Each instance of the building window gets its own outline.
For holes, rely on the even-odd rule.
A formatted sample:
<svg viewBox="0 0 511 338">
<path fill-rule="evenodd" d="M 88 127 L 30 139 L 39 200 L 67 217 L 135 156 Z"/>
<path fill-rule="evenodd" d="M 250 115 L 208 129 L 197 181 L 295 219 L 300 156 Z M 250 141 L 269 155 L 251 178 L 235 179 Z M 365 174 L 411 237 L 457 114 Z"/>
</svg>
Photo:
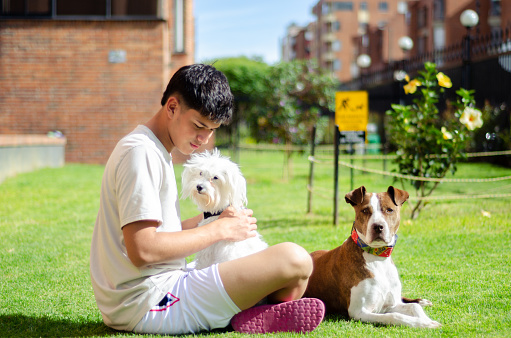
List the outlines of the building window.
<svg viewBox="0 0 511 338">
<path fill-rule="evenodd" d="M 158 17 L 158 0 L 149 0 L 145 1 L 133 0 L 83 0 L 79 1 L 73 0 L 0 0 L 0 16 L 17 17 L 22 17 L 24 18 L 46 16 L 51 18 L 69 16 L 92 17 L 96 19 L 102 18 L 107 19 L 121 17 L 134 17 L 154 18 Z"/>
<path fill-rule="evenodd" d="M 341 30 L 341 25 L 339 21 L 334 21 L 332 24 L 332 31 L 337 32 Z"/>
<path fill-rule="evenodd" d="M 367 2 L 363 1 L 365 2 L 361 2 L 359 5 L 359 9 L 365 11 L 369 10 L 368 9 L 368 5 Z"/>
<path fill-rule="evenodd" d="M 388 12 L 389 8 L 388 7 L 388 3 L 386 1 L 382 1 L 378 3 L 378 10 L 381 12 Z"/>
<path fill-rule="evenodd" d="M 435 0 L 433 6 L 433 19 L 439 21 L 444 20 L 445 14 L 445 7 L 444 0 Z"/>
<path fill-rule="evenodd" d="M 79 1 L 65 0 L 61 0 L 56 2 L 56 15 L 59 16 L 106 16 L 106 0 L 99 0 Z"/>
<path fill-rule="evenodd" d="M 336 59 L 334 61 L 333 59 L 332 66 L 332 70 L 335 71 L 340 71 L 342 67 L 342 64 L 340 60 Z"/>
<path fill-rule="evenodd" d="M 342 49 L 342 42 L 337 40 L 335 40 L 332 44 L 332 51 L 337 52 L 341 51 Z"/>
<path fill-rule="evenodd" d="M 337 1 L 332 3 L 334 11 L 353 11 L 353 2 L 351 1 Z"/>
<path fill-rule="evenodd" d="M 427 51 L 427 38 L 425 37 L 419 37 L 418 40 L 417 52 L 420 54 L 426 53 Z"/>
<path fill-rule="evenodd" d="M 0 0 L 1 4 L 1 8 L 0 15 L 19 16 L 47 16 L 51 15 L 51 0 L 27 0 L 29 1 L 21 0 Z"/>
<path fill-rule="evenodd" d="M 362 46 L 362 47 L 366 47 L 365 48 L 369 47 L 369 37 L 367 35 L 363 35 L 362 38 L 362 42 L 361 40 Z"/>
<path fill-rule="evenodd" d="M 490 5 L 489 16 L 496 16 L 500 17 L 501 15 L 501 0 L 491 0 Z"/>
<path fill-rule="evenodd" d="M 174 52 L 181 53 L 185 52 L 184 43 L 184 36 L 185 38 L 184 29 L 184 0 L 175 0 L 175 5 L 174 12 L 175 10 L 174 23 L 174 28 L 175 39 L 174 48 Z"/>
<path fill-rule="evenodd" d="M 417 24 L 418 28 L 422 28 L 426 27 L 427 23 L 427 8 L 423 7 L 418 10 L 417 17 Z"/>
<path fill-rule="evenodd" d="M 112 6 L 112 16 L 157 16 L 157 1 L 153 0 L 153 1 L 126 0 L 125 0 L 111 0 Z"/>
<path fill-rule="evenodd" d="M 331 13 L 331 4 L 329 3 L 323 3 L 322 8 L 322 15 L 327 15 Z"/>
</svg>

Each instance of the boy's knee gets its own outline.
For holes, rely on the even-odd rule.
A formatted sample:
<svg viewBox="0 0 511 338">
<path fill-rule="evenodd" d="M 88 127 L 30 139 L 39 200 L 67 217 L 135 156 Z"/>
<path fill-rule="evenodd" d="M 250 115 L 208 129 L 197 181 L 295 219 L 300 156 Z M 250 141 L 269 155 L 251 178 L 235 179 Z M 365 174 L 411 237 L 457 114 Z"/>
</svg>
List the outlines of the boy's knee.
<svg viewBox="0 0 511 338">
<path fill-rule="evenodd" d="M 307 278 L 311 275 L 313 266 L 312 259 L 309 253 L 302 247 L 294 243 L 288 242 L 284 243 L 281 243 L 280 254 L 284 264 L 285 268 L 285 272 L 289 273 L 297 277 L 302 278 Z"/>
</svg>

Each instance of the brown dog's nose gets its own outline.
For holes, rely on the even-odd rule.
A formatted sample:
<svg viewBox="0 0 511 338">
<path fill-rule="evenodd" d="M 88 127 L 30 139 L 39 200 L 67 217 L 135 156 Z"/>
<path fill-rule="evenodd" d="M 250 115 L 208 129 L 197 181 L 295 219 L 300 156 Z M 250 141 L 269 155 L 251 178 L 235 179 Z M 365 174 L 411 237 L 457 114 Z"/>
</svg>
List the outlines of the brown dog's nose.
<svg viewBox="0 0 511 338">
<path fill-rule="evenodd" d="M 381 224 L 375 223 L 377 224 L 373 224 L 373 230 L 377 233 L 382 233 L 384 228 L 385 227 Z"/>
</svg>

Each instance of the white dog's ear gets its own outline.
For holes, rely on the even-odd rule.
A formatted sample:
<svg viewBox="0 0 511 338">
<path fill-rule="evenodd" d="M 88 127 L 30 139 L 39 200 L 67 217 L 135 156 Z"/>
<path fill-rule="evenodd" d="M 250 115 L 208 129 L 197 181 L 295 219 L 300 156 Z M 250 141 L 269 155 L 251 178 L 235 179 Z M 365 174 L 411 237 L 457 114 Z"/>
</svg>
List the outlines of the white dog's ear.
<svg viewBox="0 0 511 338">
<path fill-rule="evenodd" d="M 239 182 L 238 183 L 238 198 L 241 202 L 244 208 L 245 207 L 246 207 L 248 203 L 247 197 L 246 194 L 247 189 L 246 186 L 246 181 L 244 177 L 240 174 L 238 177 Z"/>
<path fill-rule="evenodd" d="M 248 202 L 246 195 L 246 181 L 241 172 L 237 164 L 232 163 L 232 167 L 227 172 L 228 178 L 230 182 L 229 182 L 232 188 L 232 191 L 229 197 L 229 201 L 230 205 L 232 205 L 237 208 L 242 208 L 246 206 Z"/>
<path fill-rule="evenodd" d="M 190 168 L 185 165 L 181 176 L 182 182 L 182 192 L 181 190 L 182 199 L 186 199 L 186 198 L 190 197 L 191 193 L 190 189 L 188 188 L 188 184 L 189 186 L 191 180 L 190 173 Z"/>
</svg>

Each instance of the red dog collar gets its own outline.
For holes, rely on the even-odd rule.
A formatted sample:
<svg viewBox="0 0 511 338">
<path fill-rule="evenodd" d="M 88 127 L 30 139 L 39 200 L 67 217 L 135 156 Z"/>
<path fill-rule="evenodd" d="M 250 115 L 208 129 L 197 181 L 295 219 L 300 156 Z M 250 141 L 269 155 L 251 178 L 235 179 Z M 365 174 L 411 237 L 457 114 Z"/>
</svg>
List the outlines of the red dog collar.
<svg viewBox="0 0 511 338">
<path fill-rule="evenodd" d="M 371 247 L 361 239 L 358 235 L 357 231 L 353 228 L 352 230 L 351 237 L 354 242 L 363 250 L 368 253 L 378 256 L 383 257 L 390 257 L 391 254 L 394 248 L 394 246 L 397 240 L 397 235 L 394 236 L 394 245 L 390 246 L 386 246 L 375 248 Z"/>
</svg>

